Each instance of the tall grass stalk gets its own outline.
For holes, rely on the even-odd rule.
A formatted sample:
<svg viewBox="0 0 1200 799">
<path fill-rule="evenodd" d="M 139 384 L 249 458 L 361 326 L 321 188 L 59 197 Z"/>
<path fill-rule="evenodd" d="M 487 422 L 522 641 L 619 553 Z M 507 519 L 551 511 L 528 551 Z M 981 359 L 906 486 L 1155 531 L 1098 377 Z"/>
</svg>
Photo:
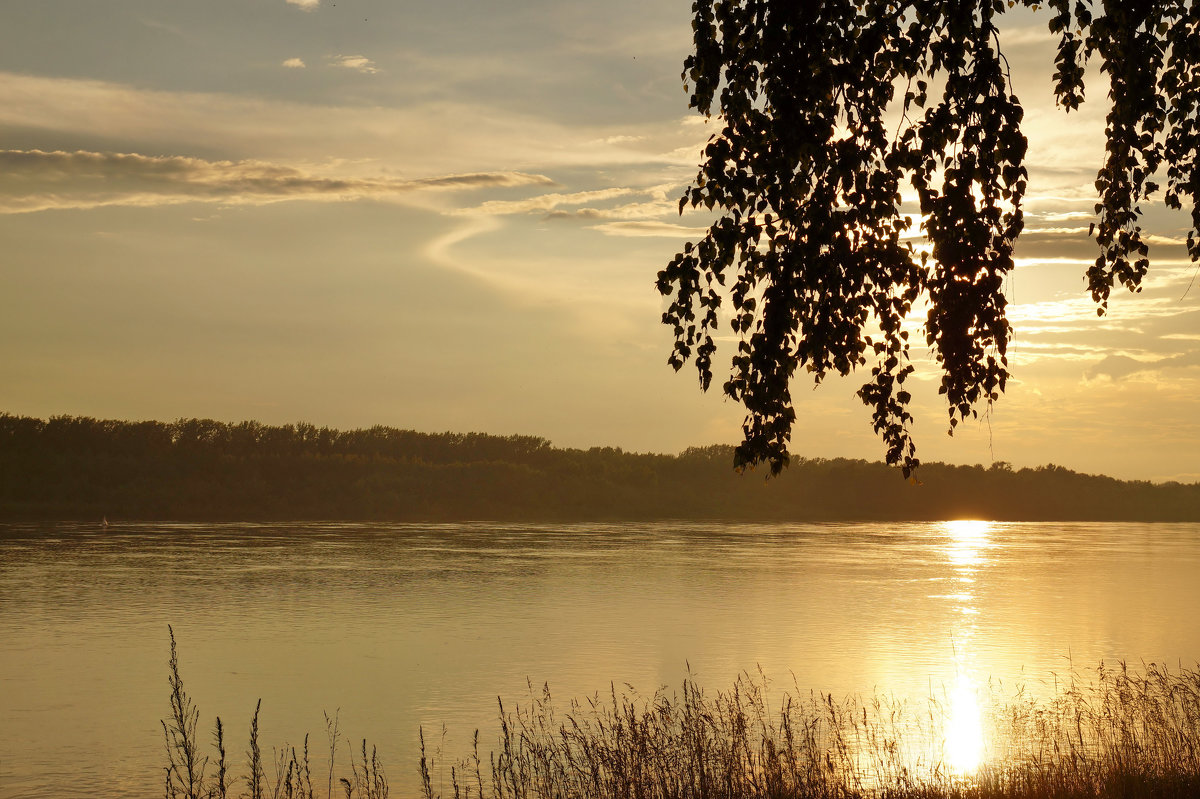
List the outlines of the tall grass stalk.
<svg viewBox="0 0 1200 799">
<path fill-rule="evenodd" d="M 226 752 L 224 747 L 223 724 L 218 716 L 215 721 L 214 738 L 214 745 L 218 753 L 216 783 L 212 791 L 213 799 L 227 799 L 227 773 Z"/>
<path fill-rule="evenodd" d="M 328 776 L 327 794 L 326 799 L 332 799 L 332 793 L 334 778 L 334 765 L 336 761 L 336 751 L 340 731 L 339 729 L 340 709 L 335 712 L 335 716 L 331 719 L 327 713 L 323 713 L 325 721 L 327 738 L 329 747 Z"/>
<path fill-rule="evenodd" d="M 199 718 L 199 712 L 185 690 L 179 671 L 176 642 L 172 627 L 168 626 L 170 642 L 169 676 L 171 721 L 162 720 L 168 762 L 165 771 L 165 791 L 167 799 L 178 797 L 185 799 L 201 799 L 207 759 L 199 754 L 196 735 Z"/>
<path fill-rule="evenodd" d="M 261 698 L 257 701 L 250 728 L 248 755 L 250 771 L 246 778 L 250 793 L 249 794 L 250 799 L 263 799 L 263 785 L 265 776 L 262 761 L 261 751 L 258 740 L 258 724 L 261 707 Z"/>
</svg>

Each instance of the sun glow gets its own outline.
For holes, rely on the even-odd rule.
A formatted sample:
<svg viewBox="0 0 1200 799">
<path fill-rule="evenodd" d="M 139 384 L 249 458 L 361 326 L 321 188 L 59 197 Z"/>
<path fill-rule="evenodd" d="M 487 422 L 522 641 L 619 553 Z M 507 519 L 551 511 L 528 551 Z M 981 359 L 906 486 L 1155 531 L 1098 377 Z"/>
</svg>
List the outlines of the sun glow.
<svg viewBox="0 0 1200 799">
<path fill-rule="evenodd" d="M 952 564 L 960 568 L 958 576 L 960 581 L 968 582 L 971 569 L 963 567 L 973 567 L 982 561 L 981 550 L 987 546 L 990 522 L 975 520 L 956 520 L 945 523 L 945 529 L 949 540 L 947 550 L 947 554 Z"/>
<path fill-rule="evenodd" d="M 945 527 L 949 535 L 957 541 L 985 541 L 991 526 L 991 522 L 980 520 L 963 519 L 945 522 Z"/>
</svg>

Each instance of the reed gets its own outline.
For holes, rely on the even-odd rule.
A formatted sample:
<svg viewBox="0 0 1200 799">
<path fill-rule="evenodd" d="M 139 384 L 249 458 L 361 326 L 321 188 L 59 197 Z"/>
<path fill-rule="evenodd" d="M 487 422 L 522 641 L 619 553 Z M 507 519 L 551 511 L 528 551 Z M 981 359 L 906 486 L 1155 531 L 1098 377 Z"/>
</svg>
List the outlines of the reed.
<svg viewBox="0 0 1200 799">
<path fill-rule="evenodd" d="M 662 690 L 643 697 L 631 688 L 557 706 L 546 685 L 509 710 L 501 702 L 496 747 L 481 761 L 478 731 L 470 755 L 446 763 L 440 746 L 427 752 L 424 730 L 420 730 L 419 792 L 423 799 L 849 799 L 1136 799 L 1200 797 L 1200 670 L 1148 664 L 1134 670 L 1123 664 L 1068 675 L 1040 693 L 989 686 L 981 698 L 986 745 L 980 765 L 967 770 L 953 766 L 945 745 L 949 711 L 944 699 L 913 703 L 883 697 L 835 699 L 832 695 L 789 691 L 773 698 L 765 676 L 742 675 L 729 690 L 710 693 L 689 677 L 678 691 Z M 225 799 L 228 782 L 219 722 L 215 735 L 218 753 L 216 773 L 206 776 L 207 759 L 198 752 L 195 735 L 198 713 L 182 687 L 172 634 L 170 673 L 172 720 L 163 724 L 168 752 L 166 799 Z M 337 716 L 325 718 L 331 754 L 326 799 L 338 785 L 348 799 L 387 799 L 390 789 L 377 752 L 364 741 L 349 750 L 348 773 L 334 781 L 334 761 L 339 735 Z M 302 750 L 286 747 L 278 752 L 271 799 L 314 799 L 306 737 Z M 257 742 L 257 707 L 252 725 L 246 794 L 253 799 L 268 795 Z M 430 778 L 448 766 L 451 775 L 448 794 Z"/>
<path fill-rule="evenodd" d="M 216 751 L 215 771 L 208 773 L 209 757 L 200 753 L 197 733 L 200 711 L 185 690 L 179 667 L 174 630 L 169 626 L 170 652 L 168 681 L 170 688 L 170 719 L 162 721 L 166 753 L 164 797 L 168 799 L 229 799 L 233 784 L 241 782 L 245 790 L 232 795 L 242 799 L 315 799 L 308 734 L 299 749 L 286 744 L 273 750 L 273 776 L 268 779 L 259 737 L 259 720 L 263 704 L 259 698 L 251 719 L 246 757 L 247 773 L 240 779 L 230 780 L 222 720 L 217 717 L 213 733 L 213 745 Z M 349 759 L 349 777 L 341 777 L 336 783 L 344 790 L 346 799 L 389 799 L 389 785 L 377 750 L 362 739 L 358 758 Z M 326 799 L 333 799 L 336 757 L 340 734 L 339 714 L 325 716 L 329 753 L 329 766 Z"/>
<path fill-rule="evenodd" d="M 173 629 L 168 625 L 170 641 L 169 677 L 171 718 L 161 722 L 163 728 L 168 762 L 165 771 L 165 794 L 168 799 L 199 799 L 206 795 L 204 788 L 207 757 L 200 755 L 198 750 L 197 731 L 199 712 L 184 688 L 178 665 L 177 650 Z M 223 752 L 220 770 L 223 773 Z M 223 779 L 223 774 L 219 774 L 218 782 Z"/>
</svg>

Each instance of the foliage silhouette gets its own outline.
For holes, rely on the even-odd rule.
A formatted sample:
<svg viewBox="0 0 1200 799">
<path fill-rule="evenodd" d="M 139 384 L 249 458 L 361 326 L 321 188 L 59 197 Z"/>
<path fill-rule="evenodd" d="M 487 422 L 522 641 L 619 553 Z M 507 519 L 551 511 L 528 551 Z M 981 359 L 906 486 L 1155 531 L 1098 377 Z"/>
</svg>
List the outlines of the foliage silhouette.
<svg viewBox="0 0 1200 799">
<path fill-rule="evenodd" d="M 305 424 L 278 426 L 185 419 L 174 422 L 125 422 L 75 417 L 37 419 L 0 414 L 0 520 L 99 520 L 256 521 L 315 520 L 461 521 L 470 520 L 551 521 L 655 520 L 666 519 L 765 521 L 905 520 L 951 519 L 1200 521 L 1200 485 L 1153 484 L 1086 475 L 1055 466 L 1015 470 L 1002 463 L 987 467 L 924 464 L 922 485 L 914 488 L 896 480 L 890 466 L 856 460 L 795 458 L 788 473 L 772 481 L 742 480 L 728 469 L 733 446 L 693 447 L 677 455 L 630 453 L 617 448 L 561 449 L 538 437 L 416 432 L 383 427 L 342 431 Z"/>
<path fill-rule="evenodd" d="M 1006 350 L 1010 335 L 1003 285 L 1023 223 L 1022 200 L 1027 187 L 1022 112 L 1001 47 L 997 19 L 1013 5 L 1048 7 L 1050 32 L 1059 36 L 1054 89 L 1058 103 L 1069 112 L 1084 100 L 1084 64 L 1095 55 L 1110 82 L 1106 159 L 1097 176 L 1094 236 L 1101 252 L 1086 274 L 1101 315 L 1116 284 L 1137 292 L 1149 265 L 1139 203 L 1158 192 L 1157 173 L 1166 164 L 1165 202 L 1171 208 L 1191 207 L 1188 255 L 1200 260 L 1197 148 L 1200 143 L 1200 5 L 1179 0 L 1006 0 L 830 0 L 814 4 L 784 0 L 696 0 L 693 5 L 694 50 L 682 73 L 694 108 L 721 121 L 705 148 L 701 170 L 679 204 L 720 211 L 701 241 L 687 244 L 658 276 L 658 290 L 671 300 L 663 319 L 677 339 L 669 361 L 677 370 L 693 359 L 705 391 L 712 381 L 716 334 L 724 305 L 739 341 L 723 391 L 748 411 L 735 466 L 767 462 L 775 475 L 786 465 L 795 415 L 791 388 L 798 368 L 820 383 L 830 372 L 845 376 L 872 361 L 871 376 L 858 392 L 885 444 L 887 461 L 908 476 L 919 463 L 911 433 L 910 395 L 903 384 L 913 370 L 906 319 L 925 302 L 924 339 L 942 369 L 940 391 L 947 399 L 950 429 L 998 399 L 1009 378 Z M 907 237 L 918 213 L 929 251 L 912 246 Z M 907 186 L 916 192 L 920 207 L 905 207 L 900 194 Z"/>
</svg>

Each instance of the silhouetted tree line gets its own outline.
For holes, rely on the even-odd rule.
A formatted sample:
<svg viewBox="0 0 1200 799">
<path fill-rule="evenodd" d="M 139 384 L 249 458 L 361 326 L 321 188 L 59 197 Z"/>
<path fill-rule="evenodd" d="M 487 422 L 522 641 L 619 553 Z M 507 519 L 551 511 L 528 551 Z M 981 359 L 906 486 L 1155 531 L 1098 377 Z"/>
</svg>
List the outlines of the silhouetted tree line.
<svg viewBox="0 0 1200 799">
<path fill-rule="evenodd" d="M 812 520 L 920 520 L 970 517 L 1003 520 L 1200 520 L 1200 484 L 1158 484 L 1082 474 L 1054 465 L 1016 470 L 1001 462 L 985 467 L 927 463 L 920 468 L 921 485 L 904 482 L 887 465 L 858 460 L 793 457 L 790 469 L 768 481 L 759 473 L 735 474 L 733 446 L 690 448 L 677 455 L 630 453 L 617 448 L 562 449 L 539 437 L 420 432 L 383 427 L 343 431 L 306 424 L 271 426 L 251 421 L 232 424 L 195 418 L 168 422 L 131 422 L 62 416 L 45 420 L 4 414 L 0 416 L 0 519 L 220 520 L 367 519 L 425 521 L 484 519 L 509 520 L 640 520 L 667 519 Z"/>
</svg>

